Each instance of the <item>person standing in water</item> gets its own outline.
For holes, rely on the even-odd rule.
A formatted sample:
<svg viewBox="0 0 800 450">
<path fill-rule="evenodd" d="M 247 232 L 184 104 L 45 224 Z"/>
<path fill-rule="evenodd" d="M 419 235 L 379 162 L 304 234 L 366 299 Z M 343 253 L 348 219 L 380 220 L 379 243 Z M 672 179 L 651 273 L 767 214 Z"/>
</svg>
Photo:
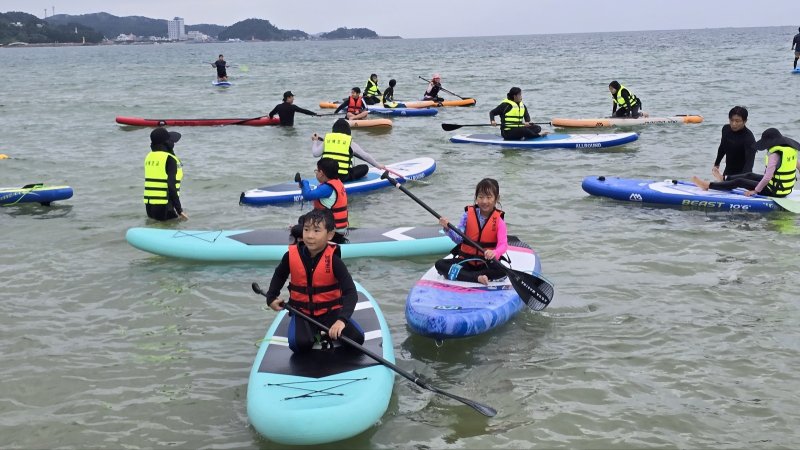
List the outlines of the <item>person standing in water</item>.
<svg viewBox="0 0 800 450">
<path fill-rule="evenodd" d="M 281 126 L 293 126 L 295 112 L 297 112 L 312 116 L 318 116 L 318 114 L 314 112 L 301 108 L 293 104 L 294 99 L 294 95 L 290 90 L 283 93 L 283 103 L 277 105 L 272 109 L 268 115 L 271 120 L 276 114 L 279 116 Z"/>
<path fill-rule="evenodd" d="M 794 36 L 792 45 L 792 49 L 794 52 L 794 69 L 798 68 L 797 67 L 797 63 L 800 58 L 800 26 L 798 29 L 798 33 Z"/>
</svg>

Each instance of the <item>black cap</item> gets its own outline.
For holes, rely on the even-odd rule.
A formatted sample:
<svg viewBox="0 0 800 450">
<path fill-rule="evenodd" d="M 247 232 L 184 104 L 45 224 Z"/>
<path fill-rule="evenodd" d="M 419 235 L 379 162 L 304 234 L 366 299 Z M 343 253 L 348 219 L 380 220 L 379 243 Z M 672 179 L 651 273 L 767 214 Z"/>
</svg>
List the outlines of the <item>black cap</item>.
<svg viewBox="0 0 800 450">
<path fill-rule="evenodd" d="M 762 134 L 760 139 L 755 144 L 755 149 L 757 150 L 768 149 L 774 146 L 788 145 L 786 140 L 779 131 L 778 129 L 774 128 L 767 128 Z"/>
<path fill-rule="evenodd" d="M 162 127 L 158 127 L 150 133 L 151 144 L 158 144 L 175 143 L 179 141 L 181 137 L 181 134 L 177 132 L 171 132 Z"/>
<path fill-rule="evenodd" d="M 294 94 L 290 91 L 285 91 L 283 94 L 283 98 L 284 102 L 288 97 L 294 97 Z"/>
</svg>

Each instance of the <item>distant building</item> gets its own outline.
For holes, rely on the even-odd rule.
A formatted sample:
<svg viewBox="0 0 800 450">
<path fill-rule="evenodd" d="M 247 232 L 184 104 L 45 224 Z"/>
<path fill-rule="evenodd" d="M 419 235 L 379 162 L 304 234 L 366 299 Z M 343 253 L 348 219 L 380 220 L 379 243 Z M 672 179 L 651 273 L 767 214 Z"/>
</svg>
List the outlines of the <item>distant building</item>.
<svg viewBox="0 0 800 450">
<path fill-rule="evenodd" d="M 187 38 L 190 40 L 200 42 L 204 42 L 209 40 L 210 38 L 209 36 L 201 32 L 196 30 L 192 30 L 187 33 Z"/>
<path fill-rule="evenodd" d="M 176 17 L 172 20 L 167 21 L 168 25 L 168 36 L 169 40 L 186 40 L 187 38 L 185 31 L 184 18 Z"/>
<path fill-rule="evenodd" d="M 119 34 L 115 40 L 117 42 L 132 42 L 137 40 L 138 38 L 136 35 L 132 34 Z"/>
</svg>

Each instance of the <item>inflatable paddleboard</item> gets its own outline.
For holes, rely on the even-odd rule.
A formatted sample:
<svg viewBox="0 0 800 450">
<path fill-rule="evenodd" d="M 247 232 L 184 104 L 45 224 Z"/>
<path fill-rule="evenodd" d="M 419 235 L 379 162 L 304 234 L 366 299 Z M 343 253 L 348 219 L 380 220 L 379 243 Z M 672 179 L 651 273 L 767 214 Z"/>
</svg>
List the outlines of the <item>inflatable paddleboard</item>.
<svg viewBox="0 0 800 450">
<path fill-rule="evenodd" d="M 240 196 L 240 204 L 257 205 L 262 205 L 297 202 L 303 201 L 301 192 L 297 182 L 290 181 L 271 186 L 267 186 L 242 192 Z M 426 177 L 433 173 L 436 167 L 435 162 L 432 158 L 422 157 L 387 165 L 386 167 L 403 176 L 401 178 L 394 174 L 391 176 L 402 184 L 407 180 L 414 180 Z M 383 172 L 379 169 L 371 167 L 366 176 L 360 179 L 343 183 L 348 195 L 371 191 L 376 189 L 393 186 L 389 181 L 380 178 Z M 318 181 L 314 179 L 308 179 L 312 189 L 318 185 Z"/>
<path fill-rule="evenodd" d="M 387 410 L 394 383 L 394 372 L 362 353 L 337 343 L 333 349 L 314 349 L 304 354 L 294 354 L 288 346 L 289 317 L 285 310 L 278 313 L 261 344 L 252 367 L 247 388 L 247 415 L 255 430 L 269 440 L 282 445 L 317 445 L 342 440 L 359 434 L 376 424 Z M 394 349 L 389 329 L 378 303 L 360 284 L 356 283 L 358 303 L 352 317 L 365 332 L 365 341 L 363 346 L 391 362 L 395 362 Z"/>
<path fill-rule="evenodd" d="M 551 119 L 552 126 L 557 127 L 578 127 L 589 128 L 600 127 L 623 126 L 629 126 L 653 124 L 679 124 L 700 123 L 703 121 L 703 117 L 699 115 L 677 115 L 668 117 L 651 117 L 629 118 L 591 118 L 587 119 L 555 118 Z"/>
<path fill-rule="evenodd" d="M 382 118 L 380 119 L 367 119 L 351 120 L 347 120 L 351 127 L 352 128 L 382 127 L 392 127 L 392 121 L 389 119 Z"/>
<path fill-rule="evenodd" d="M 222 87 L 231 87 L 232 85 L 232 83 L 227 81 L 216 81 L 216 80 L 211 82 L 213 86 Z"/>
<path fill-rule="evenodd" d="M 618 146 L 638 140 L 638 133 L 631 132 L 629 133 L 591 134 L 550 134 L 529 140 L 517 141 L 506 141 L 500 135 L 486 134 L 461 134 L 450 137 L 451 142 L 460 143 L 469 143 L 495 145 L 525 149 L 539 149 L 562 148 L 576 149 L 585 148 L 604 148 Z"/>
<path fill-rule="evenodd" d="M 468 337 L 486 332 L 505 323 L 526 306 L 507 278 L 490 282 L 488 286 L 478 283 L 449 280 L 441 276 L 433 266 L 416 283 L 407 296 L 405 314 L 409 328 L 417 334 L 439 340 Z M 509 248 L 507 254 L 511 261 L 511 268 L 525 273 L 538 273 L 542 270 L 539 258 L 530 247 L 513 236 L 508 236 Z"/>
<path fill-rule="evenodd" d="M 391 116 L 405 116 L 409 117 L 418 116 L 435 116 L 438 112 L 438 110 L 434 108 L 410 108 L 404 107 L 390 108 L 375 106 L 370 106 L 369 109 L 370 113 Z"/>
<path fill-rule="evenodd" d="M 130 228 L 126 234 L 126 241 L 135 248 L 158 255 L 192 260 L 211 261 L 276 261 L 281 259 L 287 250 L 290 239 L 288 229 L 234 230 L 177 230 L 154 228 Z M 341 245 L 341 258 L 372 257 L 405 257 L 447 253 L 453 246 L 452 241 L 441 232 L 441 227 L 389 227 L 385 228 L 351 228 L 347 236 L 348 243 Z"/>
<path fill-rule="evenodd" d="M 791 72 L 791 73 L 796 74 L 800 74 L 800 68 L 794 68 Z"/>
<path fill-rule="evenodd" d="M 277 116 L 271 119 L 267 116 L 252 119 L 244 118 L 201 119 L 148 119 L 136 117 L 116 116 L 116 122 L 121 125 L 146 127 L 169 126 L 209 126 L 234 125 L 260 126 L 275 125 L 280 124 L 280 120 Z"/>
<path fill-rule="evenodd" d="M 55 201 L 68 199 L 73 196 L 73 189 L 68 186 L 46 186 L 40 183 L 26 185 L 22 187 L 12 187 L 0 188 L 0 205 L 5 206 L 10 206 L 25 203 L 39 203 L 45 206 L 49 206 L 51 202 Z"/>
<path fill-rule="evenodd" d="M 465 98 L 467 99 L 453 100 L 445 100 L 441 102 L 436 102 L 428 100 L 395 102 L 398 107 L 411 108 L 447 107 L 464 106 L 472 106 L 476 104 L 476 100 L 472 98 Z M 333 109 L 337 108 L 342 103 L 339 101 L 328 102 L 324 101 L 319 103 L 320 108 L 329 109 L 333 108 Z"/>
<path fill-rule="evenodd" d="M 591 195 L 606 197 L 618 200 L 642 203 L 666 205 L 722 211 L 738 211 L 761 212 L 781 211 L 783 209 L 769 197 L 758 195 L 748 197 L 744 195 L 744 190 L 724 191 L 711 190 L 705 191 L 688 181 L 669 180 L 661 181 L 598 176 L 590 176 L 583 179 L 582 188 Z M 785 199 L 800 200 L 800 192 L 794 191 Z"/>
</svg>

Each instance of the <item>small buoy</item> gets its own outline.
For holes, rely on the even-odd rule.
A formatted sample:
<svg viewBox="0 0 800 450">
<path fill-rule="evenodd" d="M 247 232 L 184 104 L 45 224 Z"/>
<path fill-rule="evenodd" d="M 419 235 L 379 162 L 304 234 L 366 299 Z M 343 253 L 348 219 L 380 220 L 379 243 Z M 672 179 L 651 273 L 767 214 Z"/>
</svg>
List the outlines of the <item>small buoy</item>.
<svg viewBox="0 0 800 450">
<path fill-rule="evenodd" d="M 4 154 L 0 154 L 0 159 L 8 159 L 9 157 L 8 155 Z"/>
</svg>

